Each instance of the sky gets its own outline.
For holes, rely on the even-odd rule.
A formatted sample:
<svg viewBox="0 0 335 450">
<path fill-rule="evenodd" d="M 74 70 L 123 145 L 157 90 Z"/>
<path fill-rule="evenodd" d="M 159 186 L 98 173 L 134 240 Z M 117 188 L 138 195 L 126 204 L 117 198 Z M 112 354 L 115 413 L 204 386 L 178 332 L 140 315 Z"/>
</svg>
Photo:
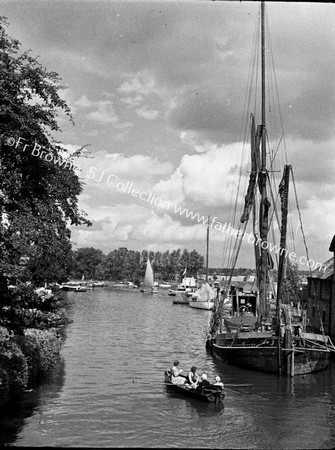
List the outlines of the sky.
<svg viewBox="0 0 335 450">
<path fill-rule="evenodd" d="M 11 1 L 1 0 L 0 12 L 9 22 L 8 34 L 20 41 L 24 50 L 29 49 L 47 69 L 59 73 L 65 88 L 61 94 L 70 107 L 75 121 L 74 127 L 61 113 L 58 120 L 63 133 L 55 135 L 70 152 L 86 145 L 90 157 L 76 160 L 77 172 L 85 185 L 78 204 L 93 223 L 92 227 L 72 227 L 73 248 L 99 247 L 105 254 L 120 247 L 136 250 L 170 251 L 178 248 L 206 252 L 206 218 L 210 217 L 209 266 L 225 267 L 229 250 L 228 234 L 222 226 L 232 223 L 238 181 L 242 188 L 238 195 L 238 204 L 243 205 L 250 169 L 248 150 L 243 144 L 248 84 L 255 32 L 261 2 L 215 1 L 56 1 Z M 335 192 L 335 107 L 334 89 L 335 71 L 335 5 L 326 3 L 298 2 L 270 2 L 265 5 L 272 53 L 267 46 L 266 58 L 274 61 L 276 85 L 268 79 L 269 98 L 274 101 L 268 109 L 270 124 L 277 128 L 273 111 L 280 111 L 285 133 L 277 135 L 285 140 L 286 162 L 292 165 L 309 260 L 322 263 L 331 257 L 328 248 L 334 234 Z M 290 220 L 292 227 L 289 243 L 299 256 L 305 255 L 298 214 L 293 212 L 294 198 Z M 244 242 L 236 267 L 254 267 L 253 245 Z M 272 169 L 274 176 L 281 176 L 282 165 Z M 276 152 L 277 146 L 271 137 L 269 151 Z M 280 110 L 274 104 L 278 89 Z"/>
</svg>

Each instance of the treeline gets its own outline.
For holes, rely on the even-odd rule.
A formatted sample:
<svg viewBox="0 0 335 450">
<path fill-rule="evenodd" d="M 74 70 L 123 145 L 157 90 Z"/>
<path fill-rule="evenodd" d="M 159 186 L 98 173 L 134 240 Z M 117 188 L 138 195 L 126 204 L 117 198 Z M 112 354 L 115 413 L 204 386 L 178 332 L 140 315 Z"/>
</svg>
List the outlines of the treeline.
<svg viewBox="0 0 335 450">
<path fill-rule="evenodd" d="M 140 251 L 129 250 L 126 248 L 121 248 L 112 251 L 106 255 L 100 250 L 92 247 L 78 249 L 72 253 L 72 266 L 69 276 L 78 280 L 84 276 L 85 279 L 108 280 L 128 280 L 136 283 L 142 280 L 145 274 L 147 260 L 149 256 L 156 280 L 169 281 L 181 278 L 186 268 L 188 276 L 196 276 L 204 267 L 204 257 L 195 250 L 190 251 L 178 249 L 172 251 L 158 252 L 144 250 Z"/>
</svg>

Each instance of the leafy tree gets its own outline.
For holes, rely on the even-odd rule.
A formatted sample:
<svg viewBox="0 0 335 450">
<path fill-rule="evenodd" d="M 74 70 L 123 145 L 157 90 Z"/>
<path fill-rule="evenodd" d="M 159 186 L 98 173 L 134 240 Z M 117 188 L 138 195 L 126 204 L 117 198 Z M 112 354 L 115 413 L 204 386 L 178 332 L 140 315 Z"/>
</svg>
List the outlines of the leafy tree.
<svg viewBox="0 0 335 450">
<path fill-rule="evenodd" d="M 104 262 L 103 261 L 103 266 L 107 279 L 112 280 L 117 280 L 121 279 L 120 274 L 121 273 L 119 265 L 118 250 L 114 250 L 108 254 Z"/>
<path fill-rule="evenodd" d="M 197 252 L 196 250 L 192 250 L 190 253 L 189 262 L 189 272 L 191 276 L 196 276 L 199 271 L 204 267 L 204 257 Z"/>
<path fill-rule="evenodd" d="M 80 248 L 73 252 L 74 268 L 72 273 L 75 278 L 82 278 L 83 275 L 87 279 L 91 279 L 95 278 L 96 268 L 101 265 L 105 257 L 103 253 L 100 249 L 96 249 L 92 247 Z"/>
<path fill-rule="evenodd" d="M 70 250 L 71 246 L 69 225 L 91 224 L 84 213 L 78 209 L 78 197 L 82 190 L 82 184 L 75 172 L 73 162 L 60 144 L 53 139 L 52 133 L 60 130 L 56 119 L 61 111 L 73 122 L 69 107 L 57 92 L 64 88 L 57 73 L 47 71 L 29 52 L 22 52 L 20 43 L 6 34 L 7 24 L 5 17 L 0 17 L 0 81 L 1 85 L 0 108 L 0 119 L 2 126 L 0 145 L 0 274 L 11 275 L 33 280 L 36 284 L 58 277 L 62 278 L 70 263 Z M 26 255 L 30 260 L 23 273 L 20 267 L 20 259 Z M 83 154 L 82 148 L 73 156 L 79 156 Z"/>
<path fill-rule="evenodd" d="M 106 272 L 103 263 L 99 263 L 95 268 L 95 272 L 94 277 L 95 280 L 105 280 L 106 278 Z"/>
<path fill-rule="evenodd" d="M 170 254 L 168 250 L 162 254 L 161 261 L 161 272 L 163 280 L 167 281 L 171 279 L 168 269 L 170 265 Z"/>
</svg>

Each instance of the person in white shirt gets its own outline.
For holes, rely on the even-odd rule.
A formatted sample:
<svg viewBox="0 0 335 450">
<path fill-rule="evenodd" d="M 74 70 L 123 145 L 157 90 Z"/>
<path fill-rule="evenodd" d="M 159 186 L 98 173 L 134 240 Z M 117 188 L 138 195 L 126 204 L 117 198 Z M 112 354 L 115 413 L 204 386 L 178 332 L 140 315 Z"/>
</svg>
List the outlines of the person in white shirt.
<svg viewBox="0 0 335 450">
<path fill-rule="evenodd" d="M 215 381 L 214 385 L 217 386 L 221 386 L 223 388 L 224 386 L 222 382 L 221 381 L 220 377 L 218 376 L 215 377 Z"/>
<path fill-rule="evenodd" d="M 182 369 L 178 369 L 179 361 L 177 360 L 175 360 L 171 369 L 171 382 L 174 384 L 184 385 L 186 381 L 187 381 L 185 376 L 180 375 L 180 374 L 183 370 Z"/>
</svg>

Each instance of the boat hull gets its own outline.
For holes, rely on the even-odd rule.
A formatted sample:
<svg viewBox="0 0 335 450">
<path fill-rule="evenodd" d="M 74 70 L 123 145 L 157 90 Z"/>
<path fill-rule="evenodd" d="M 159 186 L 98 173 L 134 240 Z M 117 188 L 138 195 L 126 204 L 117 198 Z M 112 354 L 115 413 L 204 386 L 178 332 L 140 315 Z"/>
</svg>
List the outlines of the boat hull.
<svg viewBox="0 0 335 450">
<path fill-rule="evenodd" d="M 227 363 L 240 367 L 270 373 L 274 373 L 289 376 L 301 375 L 305 374 L 312 373 L 326 369 L 329 365 L 330 353 L 329 349 L 319 347 L 318 345 L 302 346 L 296 346 L 286 349 L 284 348 L 278 349 L 278 342 L 277 338 L 264 336 L 261 340 L 249 338 L 240 335 L 238 340 L 228 342 L 227 337 L 223 338 L 219 335 L 213 342 L 211 347 L 215 356 L 223 358 Z"/>
<path fill-rule="evenodd" d="M 196 309 L 211 310 L 215 309 L 214 308 L 214 303 L 213 301 L 207 302 L 209 301 L 198 301 L 190 300 L 189 302 L 189 306 Z"/>
<path fill-rule="evenodd" d="M 178 304 L 189 305 L 190 297 L 193 294 L 189 292 L 183 292 L 181 293 L 180 293 L 176 296 L 177 298 L 173 300 L 173 304 Z"/>
<path fill-rule="evenodd" d="M 187 299 L 186 301 L 183 297 L 179 297 L 173 300 L 173 304 L 176 304 L 189 305 L 189 300 Z"/>
<path fill-rule="evenodd" d="M 76 291 L 76 286 L 70 286 L 64 285 L 59 289 L 66 291 Z"/>
</svg>

